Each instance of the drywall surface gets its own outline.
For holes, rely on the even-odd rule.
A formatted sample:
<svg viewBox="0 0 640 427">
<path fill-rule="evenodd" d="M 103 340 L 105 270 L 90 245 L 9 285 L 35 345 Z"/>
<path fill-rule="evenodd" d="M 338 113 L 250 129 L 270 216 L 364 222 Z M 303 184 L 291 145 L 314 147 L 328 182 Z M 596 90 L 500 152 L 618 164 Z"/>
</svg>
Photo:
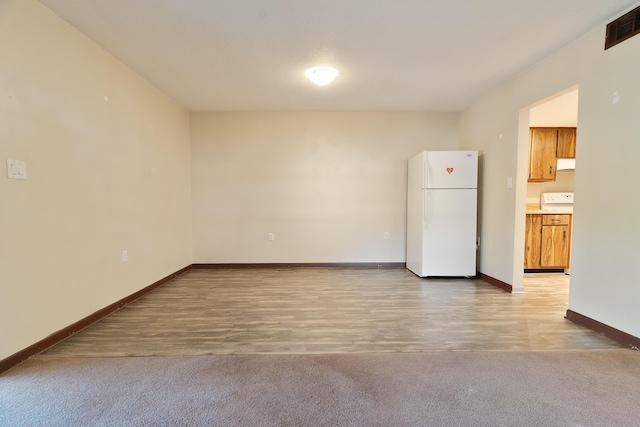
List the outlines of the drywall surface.
<svg viewBox="0 0 640 427">
<path fill-rule="evenodd" d="M 234 263 L 405 262 L 407 159 L 422 150 L 452 150 L 458 148 L 458 118 L 456 114 L 392 113 L 195 113 L 191 115 L 193 231 L 194 263 Z"/>
<path fill-rule="evenodd" d="M 480 205 L 478 230 L 481 237 L 478 270 L 483 273 L 513 285 L 511 265 L 513 255 L 513 242 L 515 193 L 514 189 L 517 184 L 516 171 L 517 112 L 509 114 L 508 104 L 504 105 L 503 96 L 508 98 L 508 94 L 499 93 L 484 100 L 481 108 L 465 111 L 461 117 L 461 149 L 470 149 L 481 151 L 479 194 Z M 507 178 L 512 178 L 513 188 L 507 188 Z"/>
<path fill-rule="evenodd" d="M 600 47 L 604 34 L 604 28 L 588 35 L 583 42 L 585 51 L 594 52 L 581 60 L 579 115 L 579 146 L 576 160 L 574 221 L 572 251 L 571 283 L 569 309 L 640 338 L 640 283 L 636 274 L 640 260 L 640 223 L 638 219 L 640 208 L 640 169 L 637 164 L 640 157 L 640 53 L 640 37 L 636 36 L 606 51 Z"/>
<path fill-rule="evenodd" d="M 528 110 L 545 99 L 579 85 L 579 93 L 577 166 L 575 173 L 575 197 L 569 309 L 636 336 L 640 336 L 640 312 L 637 308 L 640 292 L 634 273 L 640 260 L 636 242 L 640 241 L 637 213 L 640 208 L 640 170 L 637 166 L 640 150 L 640 83 L 637 78 L 640 73 L 640 37 L 634 37 L 607 51 L 603 50 L 605 26 L 604 24 L 503 86 L 461 114 L 461 149 L 484 150 L 484 199 L 482 213 L 482 253 L 480 271 L 521 288 L 522 280 L 528 137 Z M 510 176 L 516 177 L 513 188 L 507 188 L 506 179 Z"/>
<path fill-rule="evenodd" d="M 529 182 L 527 186 L 527 203 L 540 203 L 540 193 L 559 192 L 574 192 L 575 171 L 561 171 L 556 173 L 556 180 L 547 182 Z"/>
<path fill-rule="evenodd" d="M 0 358 L 4 358 L 191 263 L 189 113 L 34 0 L 5 0 L 0 3 L 0 116 L 0 195 Z M 27 180 L 7 180 L 6 159 L 26 161 Z M 127 250 L 128 262 L 122 262 L 122 250 Z"/>
</svg>

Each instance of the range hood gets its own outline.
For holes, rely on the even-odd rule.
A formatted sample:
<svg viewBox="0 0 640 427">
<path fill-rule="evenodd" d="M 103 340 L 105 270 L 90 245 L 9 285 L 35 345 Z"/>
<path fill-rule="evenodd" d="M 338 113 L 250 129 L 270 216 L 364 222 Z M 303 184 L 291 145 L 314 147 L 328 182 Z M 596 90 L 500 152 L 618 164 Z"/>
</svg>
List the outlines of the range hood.
<svg viewBox="0 0 640 427">
<path fill-rule="evenodd" d="M 559 171 L 574 171 L 575 169 L 575 159 L 564 159 L 560 158 L 562 159 L 557 159 L 557 165 L 556 170 Z"/>
</svg>

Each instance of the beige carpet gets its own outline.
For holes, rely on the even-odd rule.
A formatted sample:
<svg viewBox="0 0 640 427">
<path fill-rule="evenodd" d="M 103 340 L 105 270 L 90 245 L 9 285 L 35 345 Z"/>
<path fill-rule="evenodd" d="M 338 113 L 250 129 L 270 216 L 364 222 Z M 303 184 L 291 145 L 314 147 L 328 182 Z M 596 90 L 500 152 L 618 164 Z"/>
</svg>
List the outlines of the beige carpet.
<svg viewBox="0 0 640 427">
<path fill-rule="evenodd" d="M 308 426 L 640 426 L 640 352 L 629 350 L 580 352 L 436 352 L 407 354 L 245 355 L 175 357 L 69 358 L 38 356 L 0 376 L 0 426 Z"/>
</svg>

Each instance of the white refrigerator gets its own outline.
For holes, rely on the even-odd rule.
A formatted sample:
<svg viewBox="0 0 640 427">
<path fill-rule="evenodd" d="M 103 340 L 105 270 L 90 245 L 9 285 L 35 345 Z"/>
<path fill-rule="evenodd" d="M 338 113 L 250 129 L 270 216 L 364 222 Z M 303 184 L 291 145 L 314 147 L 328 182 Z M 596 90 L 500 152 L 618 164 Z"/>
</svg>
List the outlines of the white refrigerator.
<svg viewBox="0 0 640 427">
<path fill-rule="evenodd" d="M 420 277 L 439 276 L 459 276 L 470 277 L 476 275 L 477 210 L 478 151 L 425 151 L 412 157 L 408 162 L 407 223 L 407 233 L 406 264 L 408 269 Z"/>
</svg>

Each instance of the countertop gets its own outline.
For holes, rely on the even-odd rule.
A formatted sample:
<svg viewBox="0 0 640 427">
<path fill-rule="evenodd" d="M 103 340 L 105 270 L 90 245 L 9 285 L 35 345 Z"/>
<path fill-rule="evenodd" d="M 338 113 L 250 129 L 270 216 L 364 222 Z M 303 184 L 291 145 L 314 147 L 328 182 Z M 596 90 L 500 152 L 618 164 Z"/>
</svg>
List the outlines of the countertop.
<svg viewBox="0 0 640 427">
<path fill-rule="evenodd" d="M 553 211 L 537 209 L 527 209 L 525 214 L 544 214 L 565 215 L 572 215 L 572 212 L 560 211 Z"/>
<path fill-rule="evenodd" d="M 540 209 L 540 205 L 538 204 L 527 204 L 526 210 L 526 214 L 544 214 L 565 215 L 572 215 L 572 212 L 560 211 L 554 211 L 544 210 Z"/>
</svg>

